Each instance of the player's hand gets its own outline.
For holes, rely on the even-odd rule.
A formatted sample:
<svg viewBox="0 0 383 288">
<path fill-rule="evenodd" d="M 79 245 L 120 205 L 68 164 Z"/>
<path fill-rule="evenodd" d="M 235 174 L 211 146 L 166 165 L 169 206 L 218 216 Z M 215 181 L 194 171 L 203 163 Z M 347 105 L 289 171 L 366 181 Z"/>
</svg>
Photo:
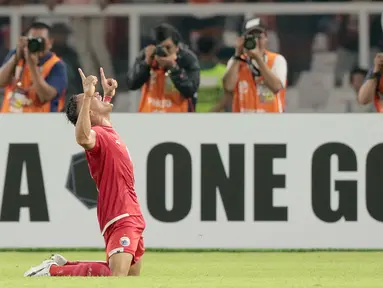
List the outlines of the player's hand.
<svg viewBox="0 0 383 288">
<path fill-rule="evenodd" d="M 102 87 L 104 91 L 104 96 L 108 96 L 111 97 L 115 96 L 116 89 L 118 86 L 118 84 L 116 80 L 112 78 L 106 78 L 104 72 L 103 68 L 100 68 L 101 82 Z"/>
<path fill-rule="evenodd" d="M 30 68 L 37 67 L 38 63 L 38 58 L 39 58 L 37 53 L 30 53 L 27 47 L 24 47 L 24 56 L 27 63 L 30 67 Z"/>
<path fill-rule="evenodd" d="M 17 59 L 21 59 L 24 58 L 24 48 L 27 47 L 27 43 L 28 43 L 27 37 L 23 37 L 25 36 L 18 38 L 18 41 L 16 49 L 16 55 Z"/>
<path fill-rule="evenodd" d="M 244 44 L 244 37 L 239 37 L 237 40 L 235 52 L 235 56 L 241 56 L 243 54 Z"/>
<path fill-rule="evenodd" d="M 157 46 L 151 45 L 150 45 L 145 48 L 145 60 L 148 65 L 151 65 L 153 60 L 154 55 L 156 47 Z"/>
<path fill-rule="evenodd" d="M 159 65 L 161 67 L 169 69 L 170 68 L 176 64 L 176 60 L 177 58 L 176 54 L 172 54 L 172 55 L 165 57 L 161 57 L 155 56 L 155 59 Z"/>
<path fill-rule="evenodd" d="M 383 72 L 383 53 L 379 53 L 375 56 L 374 61 L 374 68 L 373 72 L 375 73 L 376 72 Z"/>
<path fill-rule="evenodd" d="M 85 96 L 89 97 L 93 97 L 95 96 L 96 88 L 98 81 L 97 77 L 92 75 L 86 77 L 80 67 L 78 70 L 81 78 L 82 80 L 83 88 Z"/>
</svg>

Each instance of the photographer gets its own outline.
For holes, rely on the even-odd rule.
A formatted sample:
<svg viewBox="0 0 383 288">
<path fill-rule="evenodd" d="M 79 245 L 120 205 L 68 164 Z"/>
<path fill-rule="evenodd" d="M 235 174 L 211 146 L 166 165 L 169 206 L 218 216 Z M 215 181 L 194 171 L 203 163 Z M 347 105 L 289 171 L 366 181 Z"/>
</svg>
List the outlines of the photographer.
<svg viewBox="0 0 383 288">
<path fill-rule="evenodd" d="M 258 17 L 246 22 L 243 35 L 239 40 L 237 44 L 235 56 L 229 60 L 226 73 L 223 79 L 223 85 L 226 92 L 224 97 L 214 110 L 219 110 L 232 99 L 232 112 L 256 112 L 260 113 L 267 112 L 272 112 L 279 113 L 284 112 L 285 102 L 285 94 L 287 74 L 287 64 L 285 59 L 282 55 L 266 50 L 268 38 L 266 28 Z"/>
<path fill-rule="evenodd" d="M 155 41 L 157 46 L 151 45 L 144 49 L 137 58 L 133 68 L 129 71 L 127 81 L 129 89 L 134 90 L 142 88 L 142 93 L 141 102 L 139 106 L 139 112 L 194 112 L 197 99 L 197 91 L 199 87 L 200 75 L 200 67 L 196 56 L 185 46 L 181 42 L 181 38 L 177 30 L 173 27 L 167 24 L 162 24 L 154 29 Z"/>
<path fill-rule="evenodd" d="M 382 113 L 383 111 L 383 53 L 378 53 L 374 60 L 374 67 L 368 73 L 362 86 L 359 91 L 358 96 L 358 103 L 365 105 L 374 102 L 375 107 L 377 112 Z"/>
<path fill-rule="evenodd" d="M 68 83 L 65 65 L 54 53 L 50 52 L 52 46 L 52 42 L 50 36 L 50 27 L 43 23 L 37 22 L 32 24 L 27 33 L 27 37 L 20 37 L 17 48 L 9 53 L 0 69 L 0 86 L 5 88 L 5 93 L 1 111 L 3 113 L 22 113 L 33 112 L 37 113 L 52 112 L 61 112 L 64 106 L 65 98 L 65 93 Z"/>
</svg>

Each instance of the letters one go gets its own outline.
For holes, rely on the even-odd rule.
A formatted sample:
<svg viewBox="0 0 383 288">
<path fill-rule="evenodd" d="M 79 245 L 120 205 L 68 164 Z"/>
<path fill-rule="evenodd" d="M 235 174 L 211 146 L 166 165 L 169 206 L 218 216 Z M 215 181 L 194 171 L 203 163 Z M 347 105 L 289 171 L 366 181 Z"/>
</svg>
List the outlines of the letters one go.
<svg viewBox="0 0 383 288">
<path fill-rule="evenodd" d="M 192 158 L 186 147 L 177 143 L 162 143 L 152 148 L 147 158 L 147 201 L 148 209 L 152 216 L 161 222 L 176 222 L 185 218 L 190 212 L 192 205 Z M 201 221 L 215 221 L 217 217 L 217 187 L 227 216 L 228 221 L 245 221 L 245 144 L 229 144 L 229 164 L 228 171 L 225 170 L 218 148 L 216 144 L 201 144 L 201 181 L 200 185 L 201 195 Z M 273 159 L 280 158 L 286 158 L 286 144 L 263 144 L 254 146 L 254 181 L 257 193 L 254 194 L 254 221 L 287 221 L 287 207 L 273 207 L 273 188 L 285 188 L 285 175 L 279 175 L 273 174 Z M 166 156 L 173 157 L 173 184 L 174 190 L 172 210 L 166 209 L 165 202 Z"/>
<path fill-rule="evenodd" d="M 147 199 L 148 209 L 152 216 L 161 222 L 177 222 L 188 216 L 192 206 L 192 158 L 187 148 L 177 143 L 169 142 L 159 144 L 152 148 L 147 159 Z M 331 157 L 337 157 L 339 165 L 338 172 L 357 172 L 357 160 L 355 152 L 348 145 L 341 143 L 326 143 L 315 150 L 312 156 L 312 208 L 316 216 L 323 221 L 329 223 L 339 221 L 342 217 L 347 221 L 357 221 L 357 180 L 336 180 L 331 175 Z M 245 144 L 229 144 L 229 169 L 225 170 L 218 148 L 217 144 L 201 144 L 201 181 L 200 185 L 201 195 L 201 221 L 216 221 L 217 215 L 218 188 L 228 221 L 245 221 Z M 273 174 L 273 159 L 286 158 L 287 144 L 254 144 L 254 186 L 254 210 L 253 217 L 254 221 L 287 221 L 287 207 L 273 207 L 273 188 L 285 188 L 286 176 Z M 367 209 L 370 215 L 375 219 L 383 222 L 383 209 L 380 205 L 383 201 L 383 193 L 380 193 L 383 188 L 383 143 L 375 146 L 369 151 L 366 161 L 366 189 Z M 167 155 L 173 158 L 173 182 L 174 192 L 172 209 L 166 209 L 165 200 L 166 159 Z M 330 205 L 331 193 L 339 193 L 338 209 L 333 210 Z M 331 190 L 331 180 L 334 184 L 335 192 Z M 305 167 L 297 167 L 297 169 L 308 169 Z"/>
</svg>

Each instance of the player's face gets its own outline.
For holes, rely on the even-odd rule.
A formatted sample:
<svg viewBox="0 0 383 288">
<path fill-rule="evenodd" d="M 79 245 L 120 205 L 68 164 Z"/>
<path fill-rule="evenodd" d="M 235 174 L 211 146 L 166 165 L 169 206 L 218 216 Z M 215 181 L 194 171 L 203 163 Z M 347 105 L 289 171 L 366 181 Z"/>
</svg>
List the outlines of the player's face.
<svg viewBox="0 0 383 288">
<path fill-rule="evenodd" d="M 94 96 L 94 97 L 91 98 L 90 110 L 91 114 L 91 118 L 93 118 L 96 122 L 99 117 L 108 117 L 110 112 L 112 112 L 113 105 L 109 103 L 103 102 L 101 96 L 97 91 Z M 80 110 L 84 99 L 84 94 L 81 94 L 77 96 L 78 98 L 78 106 L 77 104 L 78 110 L 78 114 Z"/>
<path fill-rule="evenodd" d="M 111 112 L 112 112 L 113 105 L 109 103 L 103 102 L 101 95 L 97 92 L 96 91 L 95 97 L 93 97 L 91 102 L 90 109 L 92 111 L 100 115 L 107 115 Z"/>
</svg>

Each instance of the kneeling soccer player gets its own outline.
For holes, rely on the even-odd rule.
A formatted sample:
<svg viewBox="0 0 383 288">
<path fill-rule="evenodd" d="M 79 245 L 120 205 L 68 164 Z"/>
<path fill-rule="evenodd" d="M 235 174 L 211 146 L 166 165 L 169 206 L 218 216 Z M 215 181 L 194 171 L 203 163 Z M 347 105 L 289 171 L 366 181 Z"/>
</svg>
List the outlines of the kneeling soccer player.
<svg viewBox="0 0 383 288">
<path fill-rule="evenodd" d="M 99 193 L 98 197 L 97 212 L 100 229 L 105 241 L 107 257 L 107 262 L 96 262 L 86 261 L 70 262 L 60 255 L 53 255 L 51 259 L 45 261 L 41 264 L 28 270 L 23 276 L 139 276 L 141 266 L 141 258 L 144 253 L 143 232 L 145 228 L 145 223 L 136 195 L 134 184 L 133 164 L 127 147 L 111 125 L 110 116 L 113 105 L 109 103 L 114 94 L 118 83 L 113 79 L 106 79 L 102 67 L 100 71 L 102 84 L 104 91 L 104 99 L 95 91 L 98 79 L 94 76 L 85 77 L 84 73 L 79 69 L 83 84 L 84 93 L 72 97 L 69 101 L 66 111 L 67 117 L 75 126 L 76 142 L 85 149 L 91 176 L 95 180 Z"/>
</svg>

